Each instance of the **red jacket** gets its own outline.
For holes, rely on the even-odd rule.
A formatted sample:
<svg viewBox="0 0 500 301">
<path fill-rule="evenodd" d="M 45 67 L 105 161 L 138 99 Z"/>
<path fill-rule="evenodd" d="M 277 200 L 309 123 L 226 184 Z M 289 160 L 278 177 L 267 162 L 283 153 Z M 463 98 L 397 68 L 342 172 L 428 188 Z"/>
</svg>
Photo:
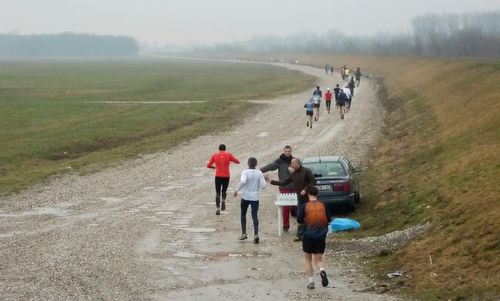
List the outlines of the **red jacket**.
<svg viewBox="0 0 500 301">
<path fill-rule="evenodd" d="M 231 161 L 239 165 L 240 161 L 234 157 L 231 153 L 224 151 L 219 151 L 219 152 L 212 155 L 210 160 L 207 165 L 207 168 L 213 168 L 213 164 L 215 163 L 216 173 L 215 171 L 215 176 L 218 177 L 225 177 L 229 178 L 230 177 L 229 166 Z"/>
<path fill-rule="evenodd" d="M 331 101 L 332 97 L 332 93 L 329 91 L 328 90 L 325 94 L 325 100 L 330 101 Z"/>
</svg>

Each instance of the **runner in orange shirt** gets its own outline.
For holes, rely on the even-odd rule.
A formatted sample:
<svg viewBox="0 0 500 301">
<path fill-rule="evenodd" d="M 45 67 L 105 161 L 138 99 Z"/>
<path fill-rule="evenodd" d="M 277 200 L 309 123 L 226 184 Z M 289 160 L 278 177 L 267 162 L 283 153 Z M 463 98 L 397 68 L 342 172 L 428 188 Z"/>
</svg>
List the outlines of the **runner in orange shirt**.
<svg viewBox="0 0 500 301">
<path fill-rule="evenodd" d="M 216 196 L 215 200 L 216 204 L 216 215 L 220 215 L 220 210 L 224 211 L 226 208 L 225 199 L 226 201 L 226 194 L 229 183 L 230 177 L 229 166 L 231 162 L 238 164 L 241 162 L 230 153 L 226 151 L 226 146 L 223 144 L 219 144 L 219 152 L 212 155 L 207 165 L 207 169 L 208 168 L 216 169 L 215 174 L 215 184 Z M 222 204 L 221 201 L 221 195 L 222 197 Z"/>
</svg>

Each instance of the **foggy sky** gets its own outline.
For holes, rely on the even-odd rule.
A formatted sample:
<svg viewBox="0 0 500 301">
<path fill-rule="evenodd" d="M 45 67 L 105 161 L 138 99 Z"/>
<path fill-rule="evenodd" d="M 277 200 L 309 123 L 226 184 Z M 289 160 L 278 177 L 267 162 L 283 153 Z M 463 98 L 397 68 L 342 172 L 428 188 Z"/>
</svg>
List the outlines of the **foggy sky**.
<svg viewBox="0 0 500 301">
<path fill-rule="evenodd" d="M 409 32 L 411 17 L 431 13 L 451 13 L 480 12 L 488 10 L 500 10 L 500 0 L 0 0 L 0 33 L 32 34 L 70 32 L 121 35 L 131 35 L 139 41 L 152 45 L 175 44 L 212 44 L 216 42 L 227 42 L 247 39 L 256 34 L 270 34 L 282 36 L 305 31 L 310 31 L 321 34 L 333 28 L 349 35 L 369 35 L 379 32 Z"/>
</svg>

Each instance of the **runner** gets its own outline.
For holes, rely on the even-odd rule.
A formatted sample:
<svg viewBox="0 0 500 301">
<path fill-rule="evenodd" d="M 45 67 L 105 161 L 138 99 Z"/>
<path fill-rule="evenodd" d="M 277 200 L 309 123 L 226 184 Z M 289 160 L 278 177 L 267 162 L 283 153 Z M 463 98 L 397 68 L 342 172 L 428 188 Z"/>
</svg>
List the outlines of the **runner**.
<svg viewBox="0 0 500 301">
<path fill-rule="evenodd" d="M 362 75 L 360 70 L 360 66 L 359 68 L 358 66 L 355 72 L 356 81 L 357 87 L 359 87 L 360 81 Z"/>
<path fill-rule="evenodd" d="M 257 159 L 252 157 L 248 159 L 248 169 L 246 169 L 242 172 L 240 181 L 234 193 L 234 197 L 238 197 L 238 192 L 242 190 L 241 206 L 241 224 L 242 234 L 239 239 L 244 240 L 248 238 L 246 231 L 246 214 L 249 206 L 251 206 L 251 212 L 254 229 L 254 243 L 258 245 L 259 241 L 258 231 L 259 225 L 258 214 L 260 195 L 260 190 L 264 189 L 267 184 L 262 172 L 256 168 L 257 164 Z"/>
<path fill-rule="evenodd" d="M 306 127 L 310 127 L 312 130 L 312 125 L 313 121 L 312 120 L 314 108 L 314 98 L 311 98 L 305 103 L 304 108 L 306 108 Z"/>
<path fill-rule="evenodd" d="M 344 119 L 345 109 L 345 105 L 347 101 L 347 96 L 344 91 L 343 89 L 339 89 L 339 94 L 338 99 L 336 103 L 337 108 L 339 108 L 340 118 L 343 119 Z"/>
<path fill-rule="evenodd" d="M 329 74 L 328 73 L 330 69 L 330 65 L 329 64 L 325 64 L 324 68 L 325 70 L 325 74 Z"/>
<path fill-rule="evenodd" d="M 297 221 L 301 223 L 305 223 L 305 230 L 303 233 L 303 237 L 302 246 L 305 257 L 305 267 L 306 273 L 309 277 L 307 287 L 309 289 L 314 289 L 315 285 L 314 284 L 312 260 L 314 259 L 315 266 L 319 269 L 323 287 L 328 286 L 329 282 L 324 268 L 323 259 L 323 255 L 325 251 L 326 242 L 326 238 L 328 230 L 329 214 L 324 204 L 317 199 L 318 189 L 314 186 L 310 186 L 307 190 L 309 201 L 303 205 L 298 214 Z"/>
<path fill-rule="evenodd" d="M 341 90 L 338 83 L 337 85 L 336 83 L 336 88 L 333 89 L 335 97 L 336 105 L 338 102 L 339 91 Z"/>
<path fill-rule="evenodd" d="M 351 79 L 347 86 L 348 86 L 349 89 L 351 93 L 351 97 L 354 97 L 354 93 L 355 85 L 354 77 L 351 77 Z"/>
<path fill-rule="evenodd" d="M 326 94 L 325 92 L 325 97 L 326 109 L 329 115 L 330 112 L 332 96 L 332 93 L 330 92 L 330 88 L 328 88 Z"/>
<path fill-rule="evenodd" d="M 341 66 L 340 73 L 343 81 L 344 79 L 345 81 L 345 64 L 342 68 Z"/>
<path fill-rule="evenodd" d="M 226 146 L 223 144 L 219 144 L 219 152 L 212 155 L 207 165 L 207 168 L 216 169 L 215 174 L 215 187 L 216 195 L 215 199 L 216 207 L 216 215 L 220 215 L 220 210 L 224 211 L 226 208 L 225 199 L 226 201 L 226 194 L 229 183 L 230 177 L 229 166 L 231 162 L 238 164 L 241 162 L 230 153 L 226 151 Z M 221 202 L 221 195 L 222 197 L 222 205 Z M 213 166 L 215 163 L 215 167 Z"/>
<path fill-rule="evenodd" d="M 284 180 L 280 181 L 275 181 L 268 177 L 267 176 L 267 180 L 273 185 L 277 185 L 283 187 L 291 183 L 292 183 L 295 188 L 295 192 L 297 193 L 298 204 L 297 208 L 298 208 L 297 216 L 299 216 L 301 208 L 307 201 L 307 194 L 306 192 L 309 187 L 315 185 L 316 181 L 310 169 L 306 168 L 301 165 L 300 159 L 294 157 L 291 161 L 290 172 L 290 176 Z M 301 241 L 304 228 L 304 223 L 299 223 L 297 231 L 296 237 L 293 241 Z"/>
<path fill-rule="evenodd" d="M 350 109 L 352 100 L 352 96 L 349 88 L 347 86 L 341 90 L 346 94 L 345 106 L 346 104 L 345 113 L 348 113 Z"/>
<path fill-rule="evenodd" d="M 319 85 L 318 87 L 317 85 L 316 90 L 313 91 L 314 105 L 314 116 L 315 121 L 319 121 L 320 105 L 322 94 L 322 90 L 321 92 Z"/>
<path fill-rule="evenodd" d="M 289 167 L 293 158 L 292 153 L 292 149 L 290 145 L 285 145 L 283 152 L 276 160 L 260 169 L 264 173 L 271 171 L 278 170 L 278 178 L 280 181 L 284 180 L 290 176 Z M 289 219 L 290 215 L 296 218 L 296 214 L 297 206 L 282 206 L 283 225 L 282 226 L 284 231 L 289 231 L 290 223 Z M 288 186 L 279 187 L 279 193 L 294 193 L 296 192 L 291 182 Z"/>
<path fill-rule="evenodd" d="M 331 75 L 333 75 L 334 71 L 334 67 L 335 66 L 331 65 L 330 68 Z"/>
</svg>

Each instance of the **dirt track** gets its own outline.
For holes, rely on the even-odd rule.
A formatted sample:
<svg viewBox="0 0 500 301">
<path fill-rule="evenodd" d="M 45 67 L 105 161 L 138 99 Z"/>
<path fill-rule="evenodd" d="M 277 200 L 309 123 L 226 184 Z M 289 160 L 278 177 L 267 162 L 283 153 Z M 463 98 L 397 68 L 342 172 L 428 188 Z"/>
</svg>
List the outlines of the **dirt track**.
<svg viewBox="0 0 500 301">
<path fill-rule="evenodd" d="M 261 243 L 256 245 L 250 240 L 239 242 L 239 200 L 230 196 L 227 210 L 220 216 L 214 215 L 213 171 L 205 167 L 207 160 L 221 142 L 243 163 L 232 167 L 231 194 L 249 155 L 257 157 L 260 166 L 275 159 L 286 143 L 293 146 L 295 156 L 301 157 L 319 154 L 345 154 L 355 163 L 363 164 L 368 150 L 375 142 L 382 125 L 383 111 L 375 97 L 376 85 L 364 78 L 354 98 L 351 112 L 341 121 L 337 112 L 327 115 L 323 103 L 320 121 L 311 129 L 306 128 L 303 104 L 315 87 L 303 93 L 267 101 L 257 100 L 266 104 L 260 113 L 227 132 L 197 138 L 180 146 L 172 152 L 155 154 L 86 176 L 69 175 L 53 180 L 50 184 L 33 188 L 19 195 L 0 199 L 0 300 L 247 300 L 255 298 L 259 300 L 392 300 L 389 296 L 363 292 L 370 284 L 348 257 L 327 253 L 326 264 L 331 282 L 329 288 L 322 288 L 316 275 L 317 289 L 306 290 L 306 277 L 303 272 L 303 256 L 300 243 L 293 243 L 293 232 L 278 238 L 276 232 L 275 186 L 266 187 L 260 206 Z M 282 66 L 317 76 L 323 90 L 341 82 L 338 75 L 325 75 L 322 69 L 287 64 Z M 248 232 L 252 234 L 251 219 L 248 215 Z"/>
</svg>

